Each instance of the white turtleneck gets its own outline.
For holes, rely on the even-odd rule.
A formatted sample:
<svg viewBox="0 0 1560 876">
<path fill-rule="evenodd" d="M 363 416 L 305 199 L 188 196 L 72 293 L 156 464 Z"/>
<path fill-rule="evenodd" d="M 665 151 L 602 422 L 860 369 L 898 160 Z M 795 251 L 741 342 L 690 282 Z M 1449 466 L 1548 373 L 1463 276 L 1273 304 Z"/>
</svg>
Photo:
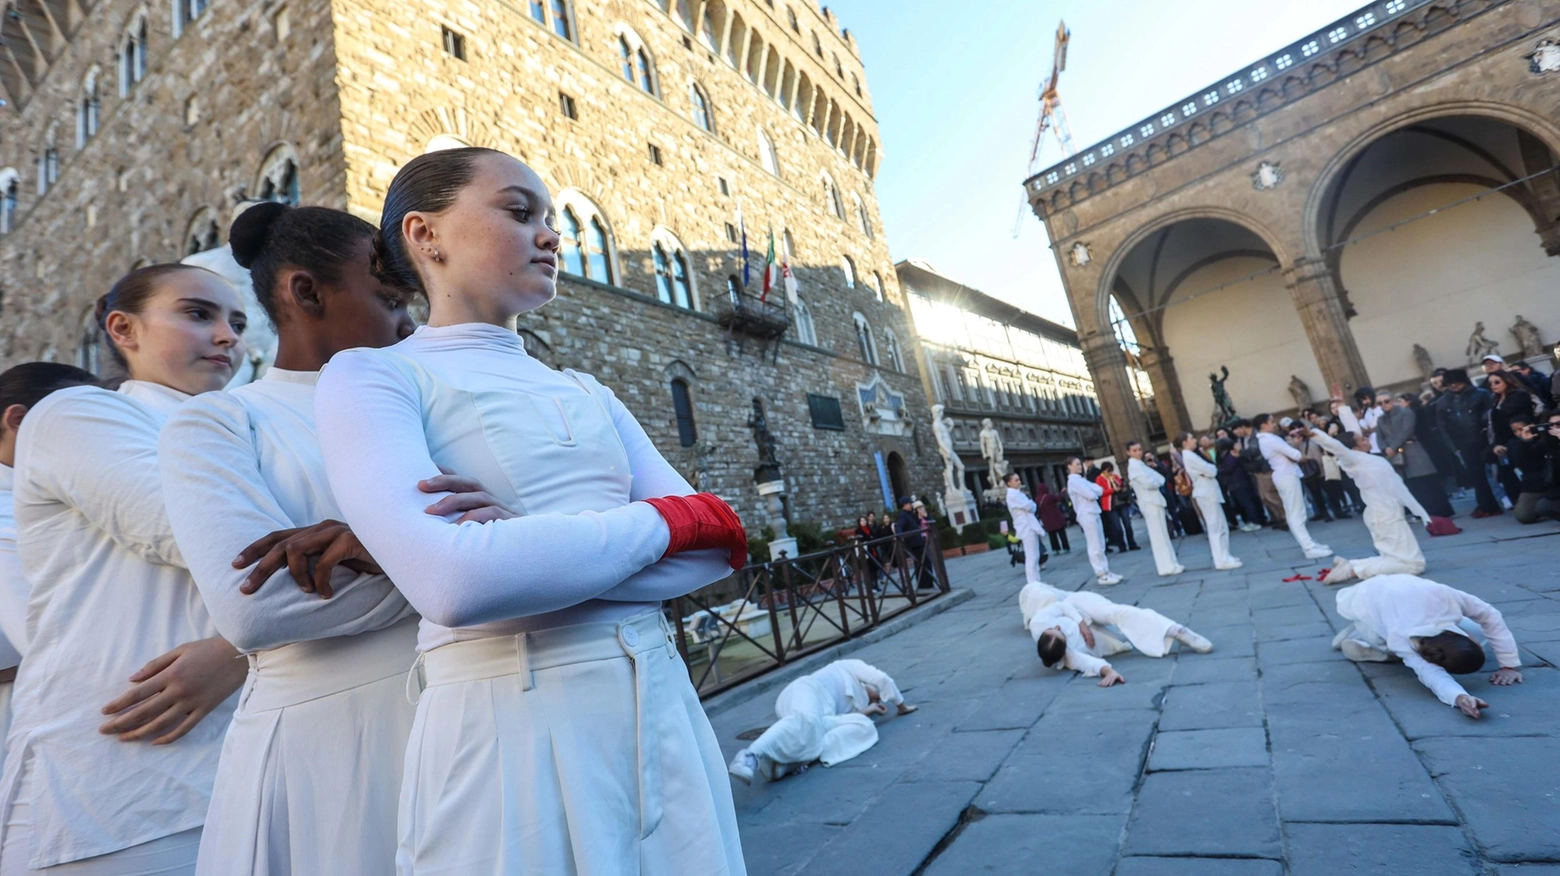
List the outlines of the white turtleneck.
<svg viewBox="0 0 1560 876">
<path fill-rule="evenodd" d="M 213 637 L 217 632 L 180 555 L 168 523 L 158 471 L 157 438 L 164 421 L 188 396 L 160 385 L 128 380 L 116 393 L 96 387 L 74 387 L 53 392 L 30 411 L 19 430 L 14 499 L 23 572 L 30 585 L 27 613 L 28 650 L 13 691 L 14 720 L 8 742 L 1 805 L 25 788 L 31 807 L 31 867 L 38 868 L 113 852 L 203 825 L 234 696 L 172 744 L 126 743 L 98 732 L 102 707 L 128 690 L 130 675 L 154 658 L 186 642 Z"/>
<path fill-rule="evenodd" d="M 12 499 L 14 472 L 12 467 L 0 464 L 0 669 L 9 669 L 18 665 L 26 648 L 26 604 L 28 592 L 17 551 L 16 530 Z"/>
<path fill-rule="evenodd" d="M 327 600 L 300 590 L 285 566 L 250 596 L 239 591 L 251 568 L 234 569 L 231 562 L 245 547 L 273 532 L 343 518 L 330 491 L 314 425 L 314 395 L 318 372 L 298 372 L 271 367 L 260 380 L 227 392 L 207 393 L 181 406 L 162 429 L 158 454 L 170 525 L 220 634 L 242 652 L 261 651 L 304 640 L 353 635 L 388 627 L 414 613 L 386 576 L 358 574 L 339 566 L 332 577 L 334 596 Z"/>
<path fill-rule="evenodd" d="M 322 372 L 316 396 L 316 420 L 331 487 L 349 525 L 423 619 L 419 645 L 422 651 L 458 640 L 503 635 L 589 621 L 618 620 L 723 578 L 730 573 L 726 550 L 697 551 L 661 560 L 670 539 L 666 524 L 645 498 L 693 492 L 657 450 L 634 418 L 610 391 L 589 376 L 552 370 L 528 355 L 515 332 L 485 323 L 423 328 L 391 348 L 342 352 Z M 441 466 L 478 480 L 494 495 L 523 515 L 510 520 L 455 525 L 424 513 L 432 498 L 415 487 L 419 480 L 438 475 Z"/>
</svg>

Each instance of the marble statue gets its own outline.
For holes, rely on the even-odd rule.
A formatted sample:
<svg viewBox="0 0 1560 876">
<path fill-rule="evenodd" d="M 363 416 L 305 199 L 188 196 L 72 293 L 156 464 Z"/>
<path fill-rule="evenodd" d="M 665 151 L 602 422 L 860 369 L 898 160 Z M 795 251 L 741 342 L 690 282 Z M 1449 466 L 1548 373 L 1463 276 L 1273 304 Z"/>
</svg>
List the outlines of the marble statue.
<svg viewBox="0 0 1560 876">
<path fill-rule="evenodd" d="M 1412 353 L 1416 366 L 1420 372 L 1423 379 L 1427 381 L 1431 378 L 1435 367 L 1430 354 L 1426 348 L 1417 343 L 1413 345 Z"/>
<path fill-rule="evenodd" d="M 1221 366 L 1221 375 L 1209 375 L 1215 405 L 1214 422 L 1214 428 L 1221 427 L 1238 417 L 1232 400 L 1224 386 L 1230 376 L 1227 366 Z"/>
<path fill-rule="evenodd" d="M 1493 354 L 1498 351 L 1499 344 L 1485 336 L 1485 327 L 1483 321 L 1478 321 L 1474 331 L 1470 336 L 1466 350 L 1466 354 L 1470 362 L 1478 362 L 1486 355 Z"/>
<path fill-rule="evenodd" d="M 944 460 L 944 474 L 945 492 L 956 495 L 962 491 L 965 477 L 965 467 L 954 447 L 951 426 L 944 417 L 944 405 L 934 403 L 932 407 L 933 419 L 933 431 L 938 445 L 938 449 Z"/>
<path fill-rule="evenodd" d="M 1009 465 L 1005 458 L 1005 449 L 999 432 L 990 418 L 983 418 L 982 429 L 979 435 L 981 454 L 987 460 L 989 467 L 988 476 L 991 490 L 1006 490 L 1002 482 L 1008 472 Z"/>
<path fill-rule="evenodd" d="M 1522 316 L 1518 314 L 1515 324 L 1508 330 L 1516 339 L 1521 358 L 1531 358 L 1541 355 L 1543 351 L 1538 328 Z"/>
<path fill-rule="evenodd" d="M 1313 401 L 1309 386 L 1296 375 L 1292 375 L 1291 380 L 1288 386 L 1288 391 L 1295 402 L 1297 410 L 1302 410 L 1311 407 Z"/>
</svg>

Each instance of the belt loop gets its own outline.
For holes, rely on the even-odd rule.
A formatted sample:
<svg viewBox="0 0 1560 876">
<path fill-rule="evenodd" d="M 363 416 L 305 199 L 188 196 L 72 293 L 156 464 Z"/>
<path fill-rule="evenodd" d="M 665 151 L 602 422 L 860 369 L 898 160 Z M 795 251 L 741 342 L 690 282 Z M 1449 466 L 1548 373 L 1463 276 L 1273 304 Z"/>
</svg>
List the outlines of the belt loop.
<svg viewBox="0 0 1560 876">
<path fill-rule="evenodd" d="M 534 689 L 534 674 L 530 667 L 529 646 L 529 632 L 524 632 L 516 635 L 516 643 L 519 669 L 522 680 L 522 691 L 528 691 Z"/>
<path fill-rule="evenodd" d="M 405 695 L 408 702 L 414 705 L 419 703 L 421 694 L 426 688 L 426 679 L 424 670 L 425 656 L 424 652 L 418 652 L 417 656 L 408 673 L 405 685 Z M 416 687 L 414 692 L 414 682 Z"/>
</svg>

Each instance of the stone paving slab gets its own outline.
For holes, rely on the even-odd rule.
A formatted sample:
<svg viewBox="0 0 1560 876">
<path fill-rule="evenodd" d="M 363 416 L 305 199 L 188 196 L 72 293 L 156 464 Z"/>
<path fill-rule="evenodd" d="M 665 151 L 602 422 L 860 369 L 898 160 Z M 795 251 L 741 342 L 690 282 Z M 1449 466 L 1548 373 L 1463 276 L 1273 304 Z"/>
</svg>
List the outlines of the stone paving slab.
<svg viewBox="0 0 1560 876">
<path fill-rule="evenodd" d="M 1536 538 L 1507 518 L 1472 521 L 1463 507 L 1464 535 L 1422 541 L 1433 579 L 1470 591 L 1503 610 L 1523 650 L 1525 685 L 1494 689 L 1484 673 L 1461 680 L 1493 706 L 1477 723 L 1438 703 L 1402 665 L 1352 664 L 1330 648 L 1339 588 L 1281 580 L 1298 572 L 1313 576 L 1326 563 L 1302 559 L 1287 533 L 1236 534 L 1232 548 L 1247 566 L 1222 574 L 1197 565 L 1178 578 L 1156 577 L 1148 550 L 1110 557 L 1127 582 L 1099 591 L 1115 601 L 1153 608 L 1207 635 L 1217 646 L 1210 656 L 1175 650 L 1161 660 L 1130 653 L 1111 658 L 1129 683 L 1102 691 L 1093 680 L 1042 668 L 1015 609 L 1023 573 L 992 553 L 949 561 L 949 570 L 966 601 L 861 647 L 855 655 L 890 672 L 920 712 L 880 722 L 880 744 L 851 762 L 733 791 L 753 874 L 849 873 L 853 876 L 985 873 L 1151 876 L 1299 876 L 1358 873 L 1560 876 L 1560 708 L 1560 566 L 1548 558 L 1560 548 L 1560 529 Z M 736 734 L 772 723 L 774 688 L 744 702 L 738 689 L 713 721 L 727 757 L 743 745 Z M 1370 554 L 1369 535 L 1356 520 L 1315 527 L 1316 536 L 1348 556 Z M 1096 589 L 1081 551 L 1048 563 L 1044 579 L 1061 589 Z M 1206 550 L 1195 538 L 1188 559 Z"/>
<path fill-rule="evenodd" d="M 1480 876 L 1482 869 L 1461 830 L 1454 826 L 1401 825 L 1397 824 L 1322 824 L 1290 823 L 1287 828 L 1289 876 L 1336 876 L 1349 873 L 1412 874 L 1416 876 Z"/>
</svg>

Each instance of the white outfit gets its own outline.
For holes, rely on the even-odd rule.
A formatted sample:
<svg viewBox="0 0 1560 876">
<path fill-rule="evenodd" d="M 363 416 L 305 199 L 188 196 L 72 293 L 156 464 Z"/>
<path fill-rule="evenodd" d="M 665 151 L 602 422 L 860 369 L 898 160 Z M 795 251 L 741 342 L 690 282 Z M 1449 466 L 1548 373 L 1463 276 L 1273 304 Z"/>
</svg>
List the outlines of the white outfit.
<svg viewBox="0 0 1560 876">
<path fill-rule="evenodd" d="M 747 748 L 753 754 L 768 758 L 778 764 L 803 764 L 819 761 L 826 766 L 832 766 L 858 756 L 877 743 L 878 733 L 872 720 L 859 712 L 871 704 L 865 685 L 876 689 L 882 702 L 891 709 L 897 708 L 904 700 L 892 677 L 856 658 L 835 661 L 815 672 L 797 679 L 786 686 L 777 697 L 775 711 L 780 719 Z"/>
<path fill-rule="evenodd" d="M 1371 405 L 1358 421 L 1361 428 L 1368 434 L 1366 435 L 1372 454 L 1381 454 L 1376 431 L 1382 413 L 1379 405 Z"/>
<path fill-rule="evenodd" d="M 1104 494 L 1103 488 L 1090 482 L 1078 474 L 1069 473 L 1067 480 L 1067 489 L 1077 520 L 1085 535 L 1089 561 L 1096 576 L 1103 579 L 1112 575 L 1105 553 L 1105 542 L 1099 500 Z"/>
<path fill-rule="evenodd" d="M 1217 467 L 1198 450 L 1181 452 L 1182 464 L 1192 482 L 1192 498 L 1200 513 L 1205 531 L 1207 535 L 1215 568 L 1221 570 L 1227 570 L 1239 567 L 1242 562 L 1229 553 L 1229 532 L 1228 523 L 1222 508 L 1224 501 L 1217 479 Z"/>
<path fill-rule="evenodd" d="M 177 548 L 166 516 L 156 457 L 158 431 L 166 419 L 188 396 L 159 385 L 127 380 L 116 393 L 95 387 L 74 387 L 53 392 L 30 411 L 19 432 L 14 501 L 23 571 L 30 586 L 27 625 L 30 642 L 14 690 L 15 711 L 1 788 L 0 813 L 6 813 L 3 858 L 38 868 L 112 854 L 165 861 L 192 851 L 187 841 L 204 822 L 221 746 L 237 697 L 230 698 L 175 743 L 125 743 L 98 732 L 103 706 L 128 690 L 128 676 L 150 660 L 182 644 L 218 634 Z M 118 856 L 82 865 L 127 869 Z M 156 848 L 132 848 L 167 838 Z"/>
<path fill-rule="evenodd" d="M 220 760 L 197 872 L 214 876 L 393 872 L 397 842 L 396 817 L 403 758 L 415 710 L 404 693 L 406 674 L 416 657 L 416 615 L 386 577 L 336 569 L 331 600 L 301 591 L 285 566 L 250 596 L 238 592 L 250 569 L 234 570 L 231 559 L 248 545 L 274 531 L 306 526 L 343 516 L 331 495 L 314 428 L 314 373 L 272 368 L 258 381 L 225 393 L 208 393 L 181 406 L 161 432 L 159 458 L 169 520 L 219 632 L 250 659 L 250 672 Z"/>
<path fill-rule="evenodd" d="M 16 527 L 13 511 L 12 496 L 14 469 L 0 463 L 0 670 L 19 667 L 25 647 L 27 585 L 22 573 L 20 559 L 17 552 Z M 9 731 L 13 682 L 2 682 L 0 686 L 0 764 L 4 759 L 4 739 Z"/>
<path fill-rule="evenodd" d="M 1166 519 L 1167 507 L 1165 496 L 1159 491 L 1165 482 L 1164 476 L 1150 468 L 1140 459 L 1128 457 L 1127 477 L 1136 494 L 1137 503 L 1143 514 L 1149 535 L 1157 572 L 1161 576 L 1174 575 L 1186 571 L 1179 563 L 1168 531 Z"/>
<path fill-rule="evenodd" d="M 1086 591 L 1066 592 L 1044 584 L 1030 584 L 1020 592 L 1020 606 L 1032 638 L 1037 642 L 1044 631 L 1060 625 L 1068 640 L 1068 657 L 1056 667 L 1076 670 L 1087 676 L 1096 676 L 1109 665 L 1103 658 L 1135 648 L 1147 656 L 1160 657 L 1165 656 L 1175 639 L 1173 635 L 1180 625 L 1151 609 L 1115 603 L 1097 593 Z M 1090 649 L 1076 626 L 1081 621 L 1089 623 L 1096 645 Z M 1111 626 L 1120 633 L 1119 638 L 1101 627 Z"/>
<path fill-rule="evenodd" d="M 1332 437 L 1314 432 L 1312 439 L 1337 460 L 1339 465 L 1355 482 L 1366 505 L 1363 517 L 1379 556 L 1348 561 L 1354 572 L 1361 579 L 1386 574 L 1418 575 L 1426 569 L 1426 561 L 1404 512 L 1408 510 L 1427 525 L 1431 517 L 1408 489 L 1389 460 L 1383 457 L 1350 449 Z"/>
<path fill-rule="evenodd" d="M 1309 558 L 1319 558 L 1332 555 L 1330 548 L 1314 541 L 1309 534 L 1306 523 L 1308 517 L 1298 464 L 1302 458 L 1301 452 L 1278 435 L 1268 432 L 1256 432 L 1260 451 L 1272 469 L 1273 482 L 1282 502 L 1288 527 L 1298 544 Z"/>
<path fill-rule="evenodd" d="M 1436 582 L 1408 574 L 1385 574 L 1340 590 L 1336 598 L 1339 614 L 1354 623 L 1335 638 L 1335 648 L 1349 638 L 1369 649 L 1384 650 L 1401 659 L 1444 704 L 1454 707 L 1457 697 L 1467 693 L 1446 670 L 1421 658 L 1412 639 L 1432 636 L 1449 631 L 1467 635 L 1459 626 L 1465 619 L 1478 625 L 1494 651 L 1501 668 L 1519 668 L 1521 664 L 1517 646 L 1499 611 L 1475 596 Z"/>
<path fill-rule="evenodd" d="M 503 874 L 543 872 L 744 873 L 730 789 L 719 747 L 659 613 L 659 603 L 729 575 L 726 550 L 696 551 L 662 560 L 670 533 L 657 511 L 637 499 L 692 492 L 614 395 L 590 377 L 551 370 L 528 355 L 515 332 L 489 324 L 425 327 L 391 348 L 340 353 L 320 376 L 315 417 L 330 484 L 347 522 L 422 618 L 419 641 L 427 687 L 418 706 L 401 794 L 399 873 Z M 440 465 L 478 480 L 522 517 L 456 526 L 424 513 L 430 499 L 415 483 L 438 474 Z"/>
<path fill-rule="evenodd" d="M 1007 491 L 1007 504 L 1013 520 L 1015 534 L 1020 538 L 1024 548 L 1026 582 L 1040 581 L 1039 565 L 1041 553 L 1040 536 L 1043 530 L 1035 514 L 1037 507 L 1036 503 L 1020 490 L 1009 487 Z"/>
</svg>

